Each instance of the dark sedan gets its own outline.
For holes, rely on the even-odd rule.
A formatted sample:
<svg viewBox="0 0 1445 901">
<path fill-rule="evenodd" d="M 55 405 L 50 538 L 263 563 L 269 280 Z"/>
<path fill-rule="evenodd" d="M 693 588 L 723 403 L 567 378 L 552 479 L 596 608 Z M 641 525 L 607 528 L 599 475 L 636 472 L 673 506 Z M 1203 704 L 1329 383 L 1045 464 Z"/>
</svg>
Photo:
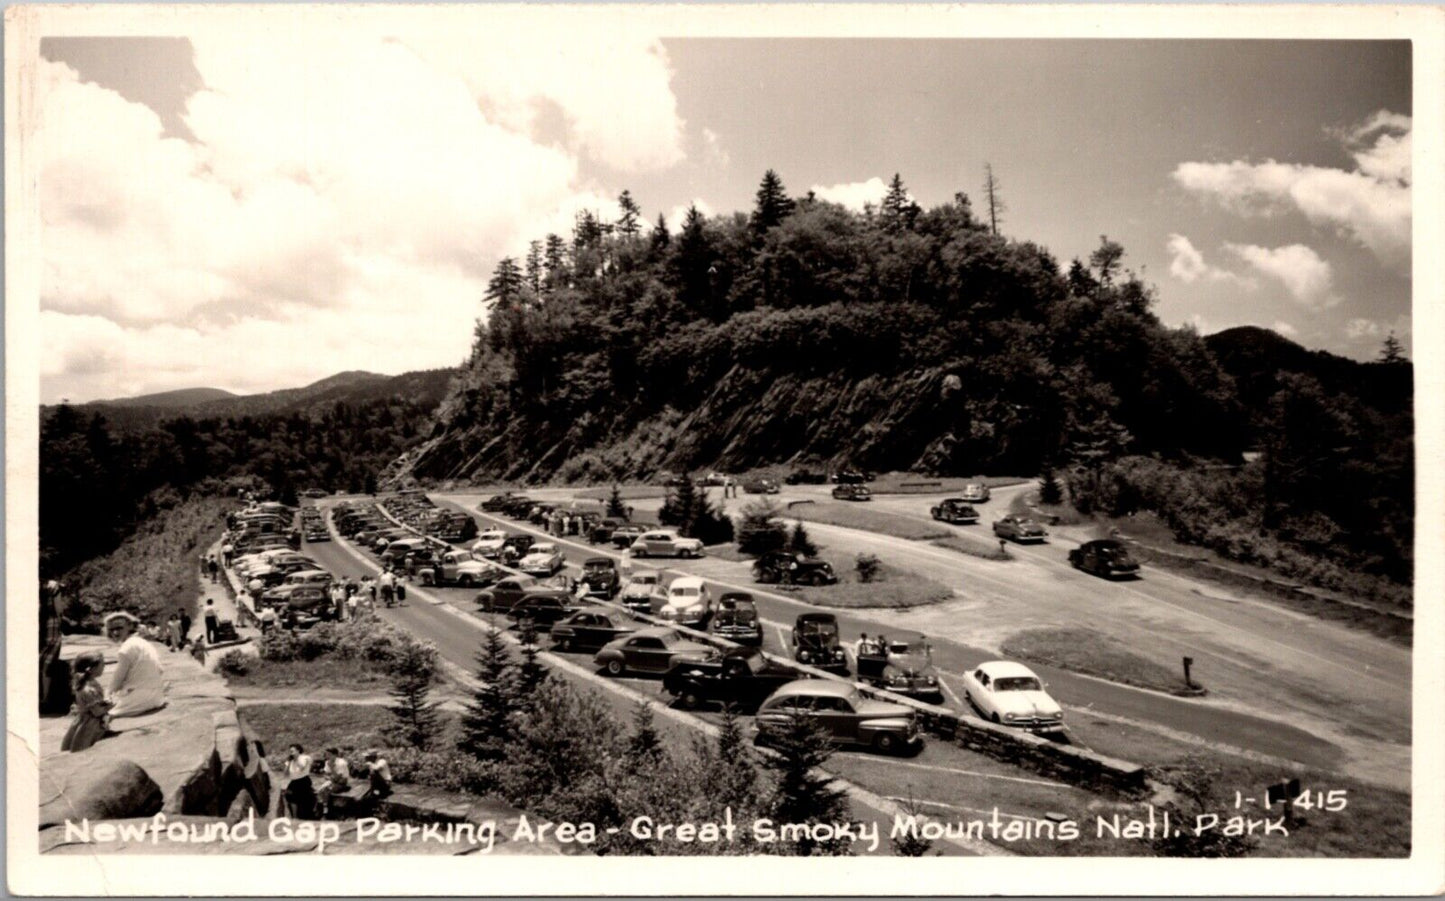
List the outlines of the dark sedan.
<svg viewBox="0 0 1445 901">
<path fill-rule="evenodd" d="M 1045 540 L 1047 532 L 1042 525 L 1029 518 L 1013 514 L 1009 514 L 994 522 L 993 527 L 994 534 L 999 537 L 1009 539 L 1018 542 L 1041 542 Z"/>
<path fill-rule="evenodd" d="M 1071 565 L 1080 570 L 1105 578 L 1112 578 L 1118 576 L 1138 576 L 1140 565 L 1132 559 L 1127 549 L 1120 541 L 1113 539 L 1100 539 L 1088 542 L 1069 552 L 1068 558 Z"/>
<path fill-rule="evenodd" d="M 556 622 L 551 629 L 552 641 L 565 651 L 582 650 L 596 651 L 618 638 L 636 632 L 636 624 L 623 619 L 616 614 L 595 610 L 580 610 Z"/>
<path fill-rule="evenodd" d="M 705 658 L 678 662 L 664 675 L 663 688 L 677 699 L 679 706 L 690 710 L 709 702 L 725 705 L 734 705 L 751 712 L 779 687 L 797 679 L 798 673 L 791 668 L 768 659 L 761 651 L 755 648 L 733 648 L 726 651 L 715 650 Z"/>
<path fill-rule="evenodd" d="M 551 629 L 553 624 L 572 615 L 577 610 L 564 597 L 551 593 L 537 593 L 533 592 L 524 597 L 509 610 L 507 615 L 518 624 L 530 621 L 536 629 L 547 631 Z"/>
</svg>

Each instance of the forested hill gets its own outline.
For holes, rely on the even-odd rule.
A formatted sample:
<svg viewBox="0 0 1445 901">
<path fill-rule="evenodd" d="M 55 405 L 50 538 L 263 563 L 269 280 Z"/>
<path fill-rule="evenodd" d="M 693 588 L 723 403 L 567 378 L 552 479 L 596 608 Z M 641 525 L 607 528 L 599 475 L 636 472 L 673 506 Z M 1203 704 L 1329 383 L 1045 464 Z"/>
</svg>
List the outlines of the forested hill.
<svg viewBox="0 0 1445 901">
<path fill-rule="evenodd" d="M 545 235 L 522 261 L 502 260 L 489 283 L 490 314 L 478 327 L 473 353 L 438 411 L 437 429 L 407 464 L 419 478 L 527 478 L 600 479 L 706 466 L 732 469 L 806 459 L 884 470 L 916 468 L 939 473 L 1036 472 L 1043 464 L 1125 451 L 1238 459 L 1249 429 L 1232 385 L 1196 333 L 1164 327 L 1152 312 L 1153 291 L 1124 266 L 1124 249 L 1104 238 L 1088 260 L 1061 267 L 1044 247 L 994 234 L 963 196 L 927 211 L 914 204 L 897 177 L 881 206 L 860 213 L 811 197 L 791 198 L 771 171 L 759 188 L 753 211 L 708 219 L 692 208 L 674 235 L 661 219 L 649 226 L 625 193 L 622 220 L 608 224 L 584 212 L 570 238 Z"/>
</svg>

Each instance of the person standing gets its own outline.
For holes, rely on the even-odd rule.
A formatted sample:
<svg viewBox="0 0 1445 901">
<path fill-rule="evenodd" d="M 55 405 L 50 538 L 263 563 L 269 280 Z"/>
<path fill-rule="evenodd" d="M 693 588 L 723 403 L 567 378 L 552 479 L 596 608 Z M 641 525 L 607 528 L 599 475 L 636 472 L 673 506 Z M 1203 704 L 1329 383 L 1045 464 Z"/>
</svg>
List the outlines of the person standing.
<svg viewBox="0 0 1445 901">
<path fill-rule="evenodd" d="M 258 617 L 262 634 L 264 635 L 270 632 L 276 627 L 277 621 L 277 615 L 272 607 L 266 605 L 262 610 Z"/>
<path fill-rule="evenodd" d="M 192 619 L 183 606 L 178 609 L 178 616 L 180 635 L 179 649 L 184 649 L 186 645 L 190 640 L 190 633 L 192 625 Z"/>
<path fill-rule="evenodd" d="M 233 545 L 228 541 L 222 545 L 221 549 L 223 564 L 228 567 L 231 565 L 234 551 Z"/>
<path fill-rule="evenodd" d="M 105 660 L 100 651 L 85 651 L 75 659 L 73 688 L 75 697 L 75 718 L 62 740 L 61 751 L 77 752 L 87 749 L 108 732 L 108 716 L 113 706 L 105 697 L 98 679 L 105 669 Z"/>
<path fill-rule="evenodd" d="M 219 624 L 219 618 L 212 599 L 208 599 L 203 614 L 204 618 L 205 636 L 207 644 L 214 644 L 217 640 L 217 632 Z"/>
<path fill-rule="evenodd" d="M 138 634 L 139 619 L 127 612 L 114 612 L 105 617 L 104 626 L 107 637 L 120 646 L 117 653 L 117 666 L 111 682 L 112 717 L 141 715 L 165 706 L 165 683 L 155 647 Z"/>
<path fill-rule="evenodd" d="M 316 794 L 310 777 L 313 764 L 312 758 L 305 753 L 301 745 L 293 744 L 288 747 L 288 752 L 284 762 L 284 772 L 288 780 L 283 790 L 282 797 L 286 809 L 281 811 L 282 815 L 288 814 L 296 819 L 310 819 L 315 816 Z"/>
<path fill-rule="evenodd" d="M 207 562 L 207 566 L 211 581 L 213 584 L 218 582 L 219 569 L 219 565 L 214 555 L 210 555 Z"/>
<path fill-rule="evenodd" d="M 178 616 L 174 613 L 169 616 L 166 625 L 166 642 L 168 647 L 173 651 L 179 650 L 183 645 L 183 641 L 180 629 L 180 622 Z"/>
<path fill-rule="evenodd" d="M 58 605 L 61 593 L 57 581 L 51 580 L 43 586 L 40 596 L 39 648 L 40 706 L 42 710 L 60 714 L 66 710 L 62 704 L 67 687 L 59 673 L 61 668 L 56 665 L 60 657 L 62 641 L 62 618 Z"/>
</svg>

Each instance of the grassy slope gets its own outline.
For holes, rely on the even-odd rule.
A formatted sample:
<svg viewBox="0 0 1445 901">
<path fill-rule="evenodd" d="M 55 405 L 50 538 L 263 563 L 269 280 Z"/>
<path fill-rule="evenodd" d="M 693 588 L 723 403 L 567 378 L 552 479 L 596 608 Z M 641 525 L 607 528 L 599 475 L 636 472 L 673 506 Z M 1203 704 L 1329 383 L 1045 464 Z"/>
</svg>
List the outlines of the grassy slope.
<svg viewBox="0 0 1445 901">
<path fill-rule="evenodd" d="M 1181 674 L 1133 653 L 1116 640 L 1094 630 L 1073 628 L 1040 628 L 1021 631 L 1010 636 L 1000 648 L 1010 658 L 1045 664 L 1125 684 L 1162 691 L 1178 691 L 1186 688 Z"/>
<path fill-rule="evenodd" d="M 921 522 L 899 515 L 875 510 L 866 502 L 846 502 L 830 500 L 798 503 L 790 506 L 779 514 L 786 519 L 797 519 L 869 531 L 910 540 L 924 540 L 950 537 L 952 532 L 932 524 Z"/>
</svg>

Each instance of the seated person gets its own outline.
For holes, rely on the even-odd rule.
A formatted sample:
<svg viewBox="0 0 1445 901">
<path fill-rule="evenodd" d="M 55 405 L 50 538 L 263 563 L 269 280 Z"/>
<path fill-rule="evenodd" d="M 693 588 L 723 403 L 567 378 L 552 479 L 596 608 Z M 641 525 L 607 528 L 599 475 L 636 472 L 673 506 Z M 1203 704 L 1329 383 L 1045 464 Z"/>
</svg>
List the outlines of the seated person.
<svg viewBox="0 0 1445 901">
<path fill-rule="evenodd" d="M 344 793 L 350 789 L 351 785 L 350 769 L 346 759 L 342 757 L 338 748 L 326 748 L 323 769 L 323 777 L 315 790 L 323 818 L 330 813 L 332 799 L 334 795 Z"/>
<path fill-rule="evenodd" d="M 117 653 L 117 663 L 110 687 L 111 700 L 114 705 L 110 713 L 112 719 L 139 715 L 159 709 L 165 705 L 165 684 L 155 646 L 141 636 L 139 629 L 140 620 L 128 612 L 113 612 L 104 619 L 105 634 L 120 646 Z"/>
<path fill-rule="evenodd" d="M 388 761 L 379 755 L 377 751 L 367 751 L 364 756 L 368 787 L 361 799 L 363 803 L 373 803 L 390 795 L 392 791 L 392 777 Z"/>
<path fill-rule="evenodd" d="M 311 777 L 313 762 L 311 756 L 304 753 L 302 746 L 293 744 L 288 747 L 288 752 L 284 762 L 284 774 L 288 780 L 283 790 L 283 799 L 291 817 L 299 819 L 311 819 L 315 817 L 317 799 Z"/>
</svg>

